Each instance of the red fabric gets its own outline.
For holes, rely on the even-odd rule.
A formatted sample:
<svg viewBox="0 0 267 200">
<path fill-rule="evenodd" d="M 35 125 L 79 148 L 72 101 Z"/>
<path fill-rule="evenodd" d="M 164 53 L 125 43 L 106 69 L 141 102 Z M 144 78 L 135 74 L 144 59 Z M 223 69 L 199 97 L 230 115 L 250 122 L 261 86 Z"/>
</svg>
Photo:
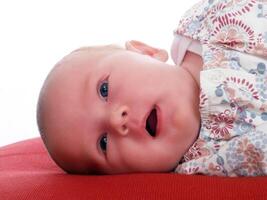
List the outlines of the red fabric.
<svg viewBox="0 0 267 200">
<path fill-rule="evenodd" d="M 243 178 L 233 178 L 211 177 L 196 175 L 192 176 L 173 174 L 148 173 L 144 174 L 135 174 L 110 176 L 90 176 L 70 175 L 65 173 L 55 165 L 48 155 L 39 137 L 6 146 L 0 148 L 0 200 L 19 199 L 36 199 L 40 200 L 45 199 L 51 199 L 55 200 L 60 199 L 162 199 L 227 199 L 267 199 L 267 177 Z"/>
</svg>

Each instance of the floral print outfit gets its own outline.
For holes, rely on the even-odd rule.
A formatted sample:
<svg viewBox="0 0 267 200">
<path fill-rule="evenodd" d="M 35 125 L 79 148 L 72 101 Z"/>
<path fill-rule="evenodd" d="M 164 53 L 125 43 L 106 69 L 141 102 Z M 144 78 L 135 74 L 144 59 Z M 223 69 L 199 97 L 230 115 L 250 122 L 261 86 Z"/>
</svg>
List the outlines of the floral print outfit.
<svg viewBox="0 0 267 200">
<path fill-rule="evenodd" d="M 186 12 L 174 34 L 184 36 L 199 41 L 202 47 L 203 69 L 200 74 L 200 102 L 201 126 L 199 137 L 186 153 L 175 170 L 176 173 L 191 174 L 199 174 L 225 176 L 254 176 L 267 175 L 267 59 L 267 0 L 205 0 L 198 3 Z"/>
</svg>

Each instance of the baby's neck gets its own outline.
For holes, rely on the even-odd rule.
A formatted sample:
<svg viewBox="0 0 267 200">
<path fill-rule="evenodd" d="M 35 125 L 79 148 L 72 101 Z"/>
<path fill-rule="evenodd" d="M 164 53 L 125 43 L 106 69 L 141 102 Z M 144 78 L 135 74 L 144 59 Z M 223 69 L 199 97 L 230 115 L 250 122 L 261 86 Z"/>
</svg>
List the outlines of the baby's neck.
<svg viewBox="0 0 267 200">
<path fill-rule="evenodd" d="M 183 68 L 191 75 L 195 82 L 196 83 L 195 88 L 199 92 L 200 92 L 200 71 L 204 70 L 203 69 L 203 62 L 202 57 L 194 53 L 187 51 L 187 52 L 181 65 L 179 66 Z M 197 138 L 199 133 L 200 123 L 199 103 L 199 98 L 198 97 L 196 101 L 193 105 L 195 108 L 194 118 L 192 118 L 191 123 L 192 129 L 195 134 L 195 138 Z M 199 97 L 199 93 L 198 94 Z"/>
<path fill-rule="evenodd" d="M 203 62 L 202 57 L 194 53 L 187 51 L 187 52 L 181 65 L 179 66 L 182 67 L 188 71 L 196 82 L 198 86 L 199 88 L 200 86 L 200 72 L 203 68 Z"/>
</svg>

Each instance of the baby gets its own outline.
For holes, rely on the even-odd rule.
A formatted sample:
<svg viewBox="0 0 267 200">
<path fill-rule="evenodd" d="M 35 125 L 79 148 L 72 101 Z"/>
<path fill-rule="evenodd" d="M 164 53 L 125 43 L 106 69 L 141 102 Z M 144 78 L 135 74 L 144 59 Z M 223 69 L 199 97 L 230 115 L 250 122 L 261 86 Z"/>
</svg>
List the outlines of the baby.
<svg viewBox="0 0 267 200">
<path fill-rule="evenodd" d="M 177 166 L 178 162 L 197 138 L 200 125 L 199 100 L 199 74 L 202 64 L 201 56 L 189 52 L 180 68 L 165 63 L 168 57 L 166 51 L 152 47 L 137 41 L 126 42 L 126 49 L 112 45 L 78 49 L 61 60 L 52 71 L 45 82 L 40 95 L 38 110 L 38 123 L 43 140 L 50 154 L 57 164 L 70 173 L 93 173 L 110 174 L 140 172 L 170 172 Z"/>
<path fill-rule="evenodd" d="M 258 176 L 267 174 L 267 74 L 266 70 L 267 44 L 267 22 L 263 10 L 266 5 L 254 0 L 243 0 L 236 2 L 232 0 L 205 0 L 197 4 L 185 14 L 176 30 L 171 55 L 176 67 L 165 63 L 168 57 L 165 51 L 137 41 L 126 42 L 125 48 L 113 46 L 92 47 L 78 49 L 61 60 L 48 76 L 41 91 L 38 106 L 38 124 L 42 138 L 51 156 L 59 166 L 70 173 L 87 173 L 110 174 L 140 172 L 174 172 L 189 174 L 200 174 L 224 176 Z"/>
</svg>

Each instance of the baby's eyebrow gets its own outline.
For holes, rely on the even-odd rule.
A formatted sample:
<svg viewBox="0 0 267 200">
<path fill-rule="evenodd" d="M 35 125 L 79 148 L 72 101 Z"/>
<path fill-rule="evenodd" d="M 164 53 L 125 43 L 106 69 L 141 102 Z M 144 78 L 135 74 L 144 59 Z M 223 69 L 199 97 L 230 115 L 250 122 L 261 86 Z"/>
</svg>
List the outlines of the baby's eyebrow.
<svg viewBox="0 0 267 200">
<path fill-rule="evenodd" d="M 82 159 L 81 158 L 81 162 L 84 162 L 85 165 L 88 171 L 94 170 L 92 171 L 99 170 L 97 171 L 102 170 L 103 167 L 102 166 L 103 161 L 105 161 L 105 160 L 99 151 L 97 147 L 97 141 L 93 140 L 88 144 L 86 145 L 88 146 L 87 150 L 84 151 L 84 155 Z"/>
<path fill-rule="evenodd" d="M 91 160 L 92 162 L 90 166 L 90 169 L 92 169 L 97 173 L 99 174 L 103 174 L 104 172 L 104 165 L 108 164 L 107 163 L 106 157 L 96 149 L 97 154 L 95 158 Z"/>
<path fill-rule="evenodd" d="M 81 82 L 82 85 L 80 94 L 81 98 L 82 104 L 85 109 L 88 108 L 89 101 L 89 97 L 94 98 L 94 96 L 96 93 L 96 85 L 98 84 L 94 82 L 97 80 L 93 79 L 96 77 L 91 74 L 93 73 L 86 73 L 84 77 L 84 80 L 82 81 Z"/>
<path fill-rule="evenodd" d="M 87 142 L 85 149 L 85 155 L 88 159 L 88 163 L 91 169 L 91 167 L 93 167 L 97 166 L 97 168 L 102 170 L 103 172 L 103 166 L 101 166 L 107 162 L 106 157 L 102 151 L 101 150 L 99 144 L 99 138 L 97 137 L 101 137 L 102 134 L 91 134 L 94 136 L 90 138 L 89 139 L 89 145 Z M 88 132 L 96 131 L 94 127 L 94 124 L 90 124 L 87 131 Z"/>
</svg>

